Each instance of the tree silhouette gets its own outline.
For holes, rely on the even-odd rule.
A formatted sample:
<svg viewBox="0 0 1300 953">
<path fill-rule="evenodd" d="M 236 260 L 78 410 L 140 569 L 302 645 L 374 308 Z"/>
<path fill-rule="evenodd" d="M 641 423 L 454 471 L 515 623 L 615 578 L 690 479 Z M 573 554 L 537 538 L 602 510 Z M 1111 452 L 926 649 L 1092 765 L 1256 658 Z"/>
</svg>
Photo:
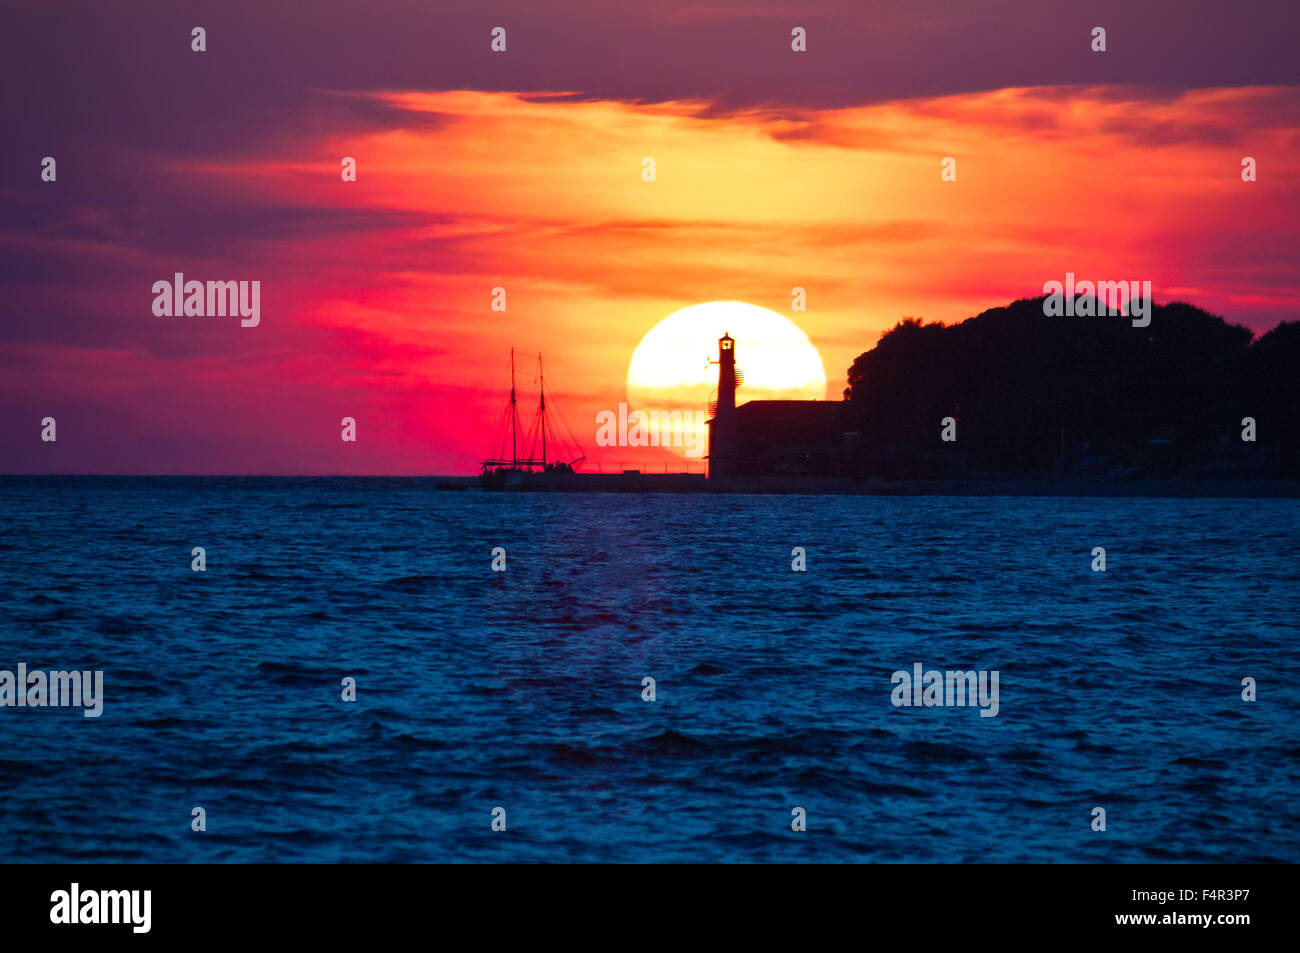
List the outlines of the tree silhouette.
<svg viewBox="0 0 1300 953">
<path fill-rule="evenodd" d="M 1127 316 L 1050 317 L 1043 314 L 1043 297 L 1020 300 L 951 326 L 909 318 L 901 321 L 850 366 L 845 397 L 862 442 L 858 471 L 896 477 L 929 477 L 956 474 L 995 476 L 1115 471 L 1130 467 L 1143 476 L 1300 476 L 1300 323 L 1286 322 L 1254 341 L 1250 330 L 1180 301 L 1154 307 L 1148 327 L 1134 327 Z M 939 440 L 941 418 L 958 418 L 958 441 L 946 444 Z M 1243 416 L 1256 418 L 1257 441 L 1247 444 L 1241 438 Z"/>
</svg>

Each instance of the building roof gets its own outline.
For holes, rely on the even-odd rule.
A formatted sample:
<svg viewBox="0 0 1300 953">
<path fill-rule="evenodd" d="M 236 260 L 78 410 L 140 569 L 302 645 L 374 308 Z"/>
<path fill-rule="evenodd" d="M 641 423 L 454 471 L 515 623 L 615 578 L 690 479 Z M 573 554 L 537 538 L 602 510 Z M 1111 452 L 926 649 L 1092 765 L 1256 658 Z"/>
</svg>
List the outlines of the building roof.
<svg viewBox="0 0 1300 953">
<path fill-rule="evenodd" d="M 752 400 L 740 405 L 736 409 L 737 416 L 748 421 L 777 422 L 840 423 L 844 418 L 848 405 L 841 401 L 794 400 Z"/>
</svg>

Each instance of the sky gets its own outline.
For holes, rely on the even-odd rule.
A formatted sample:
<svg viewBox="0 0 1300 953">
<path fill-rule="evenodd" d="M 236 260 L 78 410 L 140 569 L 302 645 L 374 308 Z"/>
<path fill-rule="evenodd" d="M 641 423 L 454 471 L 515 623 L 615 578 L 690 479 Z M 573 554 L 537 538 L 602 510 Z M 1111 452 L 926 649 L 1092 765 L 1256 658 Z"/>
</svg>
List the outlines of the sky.
<svg viewBox="0 0 1300 953">
<path fill-rule="evenodd" d="M 671 450 L 595 446 L 596 415 L 628 400 L 628 362 L 647 332 L 678 309 L 713 300 L 742 300 L 790 318 L 822 356 L 828 399 L 839 399 L 850 362 L 905 315 L 954 322 L 1040 291 L 1049 279 L 1151 280 L 1156 301 L 1185 300 L 1260 332 L 1295 318 L 1300 278 L 1300 63 L 1292 52 L 1300 18 L 1293 3 L 1040 2 L 608 3 L 251 2 L 78 4 L 10 2 L 0 48 L 0 473 L 470 474 L 495 445 L 512 347 L 545 356 L 547 385 L 593 467 L 683 468 Z M 253 328 L 232 317 L 156 316 L 152 286 L 179 271 L 191 280 L 260 281 L 260 322 Z M 1242 182 L 1242 157 L 1256 159 L 1258 181 Z M 790 50 L 794 26 L 807 30 L 807 52 Z M 340 440 L 342 417 L 356 419 L 356 442 Z M 343 156 L 356 159 L 356 182 L 341 181 Z M 493 27 L 506 28 L 506 52 L 491 51 Z M 1091 51 L 1093 27 L 1106 28 L 1106 52 Z M 56 181 L 41 181 L 43 157 L 56 158 Z M 191 50 L 192 27 L 205 27 L 206 51 Z M 41 440 L 43 418 L 57 420 L 57 441 Z M 943 158 L 955 158 L 956 182 L 940 178 Z M 793 288 L 804 288 L 807 310 L 792 309 Z M 505 288 L 505 310 L 493 310 L 493 288 Z M 643 180 L 644 158 L 655 159 L 655 181 Z"/>
</svg>

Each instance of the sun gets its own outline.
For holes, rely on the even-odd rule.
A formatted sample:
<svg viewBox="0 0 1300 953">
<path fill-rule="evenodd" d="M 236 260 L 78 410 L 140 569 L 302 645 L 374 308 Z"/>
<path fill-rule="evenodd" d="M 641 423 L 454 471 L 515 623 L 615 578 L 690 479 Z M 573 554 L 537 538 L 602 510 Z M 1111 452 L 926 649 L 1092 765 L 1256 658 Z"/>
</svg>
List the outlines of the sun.
<svg viewBox="0 0 1300 953">
<path fill-rule="evenodd" d="M 632 355 L 626 378 L 630 409 L 703 411 L 717 384 L 718 368 L 707 361 L 717 359 L 718 339 L 728 333 L 735 341 L 736 362 L 744 381 L 737 391 L 737 404 L 756 399 L 824 400 L 826 396 L 827 379 L 821 357 L 805 333 L 796 324 L 775 311 L 738 301 L 715 301 L 684 307 L 660 321 L 644 336 Z"/>
</svg>

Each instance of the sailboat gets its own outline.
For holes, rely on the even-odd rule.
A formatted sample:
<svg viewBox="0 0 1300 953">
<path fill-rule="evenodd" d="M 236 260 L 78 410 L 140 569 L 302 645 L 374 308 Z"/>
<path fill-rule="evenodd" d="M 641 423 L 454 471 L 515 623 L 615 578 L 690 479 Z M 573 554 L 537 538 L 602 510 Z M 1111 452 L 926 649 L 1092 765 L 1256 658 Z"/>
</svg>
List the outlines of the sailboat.
<svg viewBox="0 0 1300 953">
<path fill-rule="evenodd" d="M 536 412 L 527 428 L 521 431 L 516 382 L 516 352 L 512 347 L 510 366 L 511 383 L 508 403 L 503 412 L 497 443 L 492 455 L 481 463 L 480 484 L 488 490 L 547 488 L 560 488 L 572 478 L 585 456 L 563 417 L 553 403 L 548 407 L 541 354 L 537 355 L 538 404 Z M 524 446 L 524 455 L 520 456 L 521 442 Z"/>
</svg>

